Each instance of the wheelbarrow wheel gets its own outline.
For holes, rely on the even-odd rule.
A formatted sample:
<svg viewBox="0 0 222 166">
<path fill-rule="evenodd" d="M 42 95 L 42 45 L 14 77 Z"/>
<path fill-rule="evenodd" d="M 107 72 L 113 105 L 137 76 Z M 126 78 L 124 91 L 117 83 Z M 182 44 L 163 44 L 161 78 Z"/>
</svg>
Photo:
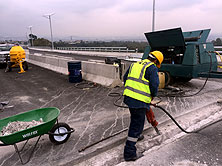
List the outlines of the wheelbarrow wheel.
<svg viewBox="0 0 222 166">
<path fill-rule="evenodd" d="M 72 133 L 67 133 L 67 132 L 71 131 L 71 129 L 68 124 L 64 123 L 56 123 L 50 131 L 53 134 L 49 134 L 49 138 L 51 142 L 58 145 L 58 144 L 62 144 L 66 142 L 69 138 L 71 134 Z M 68 134 L 62 134 L 65 133 L 66 133 Z M 59 134 L 60 134 L 62 135 L 57 135 Z M 55 133 L 56 135 L 54 135 Z"/>
</svg>

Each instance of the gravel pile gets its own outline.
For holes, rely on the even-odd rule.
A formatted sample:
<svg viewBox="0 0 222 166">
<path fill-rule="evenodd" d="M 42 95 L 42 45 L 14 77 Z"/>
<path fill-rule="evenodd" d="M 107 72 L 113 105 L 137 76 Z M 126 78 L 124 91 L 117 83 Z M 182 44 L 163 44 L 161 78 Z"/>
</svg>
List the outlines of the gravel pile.
<svg viewBox="0 0 222 166">
<path fill-rule="evenodd" d="M 20 121 L 16 121 L 8 123 L 8 125 L 3 127 L 1 131 L 0 132 L 0 136 L 4 136 L 9 135 L 16 132 L 23 130 L 39 125 L 43 123 L 43 121 L 41 117 L 39 121 L 37 121 L 33 120 L 29 122 Z"/>
</svg>

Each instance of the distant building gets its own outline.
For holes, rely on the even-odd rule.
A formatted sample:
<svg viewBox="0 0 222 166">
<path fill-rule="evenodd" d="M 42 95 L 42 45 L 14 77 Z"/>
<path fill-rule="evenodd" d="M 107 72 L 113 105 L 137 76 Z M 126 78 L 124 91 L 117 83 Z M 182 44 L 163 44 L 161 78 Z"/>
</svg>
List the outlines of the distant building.
<svg viewBox="0 0 222 166">
<path fill-rule="evenodd" d="M 70 44 L 78 44 L 83 42 L 83 40 L 78 40 L 74 41 L 68 43 Z"/>
</svg>

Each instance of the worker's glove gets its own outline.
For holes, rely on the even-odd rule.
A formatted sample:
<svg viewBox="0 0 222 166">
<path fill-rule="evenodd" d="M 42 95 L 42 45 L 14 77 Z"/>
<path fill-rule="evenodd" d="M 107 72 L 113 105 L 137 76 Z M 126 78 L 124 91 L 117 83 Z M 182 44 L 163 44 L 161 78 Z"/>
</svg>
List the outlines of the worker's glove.
<svg viewBox="0 0 222 166">
<path fill-rule="evenodd" d="M 159 124 L 158 123 L 155 119 L 155 116 L 151 108 L 149 108 L 151 109 L 146 111 L 146 116 L 149 123 L 154 127 L 155 127 Z"/>
</svg>

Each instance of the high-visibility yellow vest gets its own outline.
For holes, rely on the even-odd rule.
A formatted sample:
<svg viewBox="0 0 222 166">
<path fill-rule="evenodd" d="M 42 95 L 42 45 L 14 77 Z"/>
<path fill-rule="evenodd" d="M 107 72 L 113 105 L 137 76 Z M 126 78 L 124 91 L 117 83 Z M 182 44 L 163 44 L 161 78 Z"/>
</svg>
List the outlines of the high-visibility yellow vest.
<svg viewBox="0 0 222 166">
<path fill-rule="evenodd" d="M 130 97 L 146 103 L 150 103 L 151 101 L 151 94 L 149 86 L 149 82 L 148 80 L 144 78 L 145 72 L 148 67 L 154 64 L 155 65 L 154 63 L 147 59 L 131 64 L 129 71 L 129 72 L 125 85 L 125 87 L 123 95 L 128 96 Z"/>
</svg>

